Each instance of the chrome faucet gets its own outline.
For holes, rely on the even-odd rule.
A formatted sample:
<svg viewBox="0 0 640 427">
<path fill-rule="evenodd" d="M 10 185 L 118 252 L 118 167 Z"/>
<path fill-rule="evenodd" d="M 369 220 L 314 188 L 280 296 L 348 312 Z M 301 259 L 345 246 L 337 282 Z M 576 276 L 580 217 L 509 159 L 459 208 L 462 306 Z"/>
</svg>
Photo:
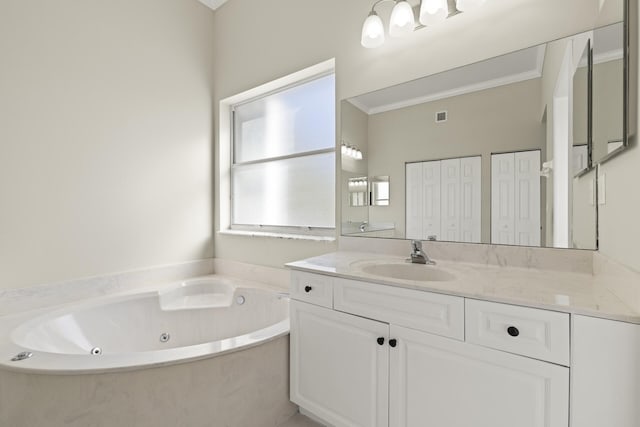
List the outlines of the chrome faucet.
<svg viewBox="0 0 640 427">
<path fill-rule="evenodd" d="M 410 255 L 410 259 L 411 263 L 433 265 L 437 263 L 431 259 L 422 249 L 422 242 L 418 240 L 412 240 L 411 243 L 412 247 L 412 251 Z"/>
<path fill-rule="evenodd" d="M 361 232 L 365 232 L 366 230 L 366 226 L 368 225 L 368 221 L 364 221 L 360 224 L 359 228 Z"/>
</svg>

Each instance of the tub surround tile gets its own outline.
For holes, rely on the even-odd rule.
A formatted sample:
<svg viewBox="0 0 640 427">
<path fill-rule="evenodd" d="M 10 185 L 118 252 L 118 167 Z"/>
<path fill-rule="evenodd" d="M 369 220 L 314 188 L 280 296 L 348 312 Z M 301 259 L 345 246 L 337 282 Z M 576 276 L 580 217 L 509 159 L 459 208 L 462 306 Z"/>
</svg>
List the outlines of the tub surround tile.
<svg viewBox="0 0 640 427">
<path fill-rule="evenodd" d="M 289 365 L 288 361 L 289 337 L 285 336 L 257 347 L 234 353 L 198 361 L 157 368 L 107 374 L 65 375 L 49 375 L 27 374 L 0 370 L 0 425 L 16 427 L 49 426 L 118 426 L 155 427 L 196 426 L 274 427 L 281 426 L 297 412 L 297 407 L 289 401 Z M 284 424 L 292 427 L 298 424 Z"/>
<path fill-rule="evenodd" d="M 277 427 L 325 427 L 324 425 L 317 422 L 311 419 L 300 413 L 298 413 L 292 417 L 284 423 Z"/>
<path fill-rule="evenodd" d="M 217 274 L 263 283 L 277 289 L 283 290 L 287 290 L 289 286 L 290 274 L 288 270 L 284 268 L 276 268 L 239 262 L 237 261 L 215 258 L 213 261 L 213 271 Z"/>
<path fill-rule="evenodd" d="M 592 274 L 587 273 L 514 267 L 494 264 L 444 261 L 433 255 L 438 263 L 436 267 L 448 271 L 456 277 L 453 281 L 425 282 L 392 279 L 366 273 L 361 268 L 364 263 L 374 263 L 391 262 L 404 263 L 406 256 L 397 256 L 367 252 L 353 252 L 341 251 L 287 264 L 291 269 L 328 274 L 334 276 L 400 287 L 532 307 L 635 323 L 640 323 L 640 311 L 621 299 Z"/>
<path fill-rule="evenodd" d="M 612 292 L 633 309 L 640 313 L 640 273 L 633 270 L 598 252 L 594 256 L 594 273 L 596 283 Z"/>
<path fill-rule="evenodd" d="M 525 268 L 589 274 L 593 273 L 593 257 L 594 251 L 586 250 L 561 249 L 497 245 L 423 241 L 423 246 L 429 255 L 434 259 L 446 261 L 479 264 L 490 266 Z M 410 249 L 409 240 L 395 239 L 387 239 L 341 236 L 339 242 L 339 251 L 368 252 L 401 256 L 408 256 Z"/>
<path fill-rule="evenodd" d="M 40 285 L 24 288 L 0 290 L 0 316 L 6 315 L 98 297 L 126 292 L 136 292 L 152 286 L 156 289 L 159 284 L 169 283 L 188 278 L 211 274 L 214 270 L 214 259 L 205 259 L 195 261 L 136 270 L 108 275 L 77 279 L 63 282 Z"/>
</svg>

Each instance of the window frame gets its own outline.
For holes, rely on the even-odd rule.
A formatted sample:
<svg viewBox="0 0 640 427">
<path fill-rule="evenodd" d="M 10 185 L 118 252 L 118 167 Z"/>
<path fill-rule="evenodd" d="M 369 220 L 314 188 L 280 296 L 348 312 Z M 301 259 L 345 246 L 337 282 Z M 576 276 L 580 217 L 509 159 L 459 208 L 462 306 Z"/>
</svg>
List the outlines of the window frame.
<svg viewBox="0 0 640 427">
<path fill-rule="evenodd" d="M 337 221 L 335 213 L 332 227 L 303 226 L 284 226 L 261 224 L 242 224 L 234 222 L 233 213 L 233 172 L 234 168 L 255 164 L 265 164 L 271 162 L 289 159 L 300 158 L 330 153 L 334 153 L 334 168 L 333 179 L 330 185 L 334 194 L 334 201 L 337 202 L 336 192 L 337 170 L 337 152 L 335 138 L 332 147 L 242 162 L 235 162 L 235 111 L 238 107 L 310 82 L 335 74 L 334 60 L 333 59 L 245 92 L 220 102 L 221 108 L 221 122 L 226 108 L 228 130 L 227 177 L 227 189 L 228 193 L 227 204 L 221 203 L 220 233 L 258 235 L 291 238 L 309 238 L 313 240 L 335 240 L 337 229 L 336 225 Z M 221 158 L 220 179 L 221 177 L 220 202 L 224 199 L 223 190 L 225 170 L 224 163 Z M 333 97 L 334 107 L 337 107 L 335 81 Z M 221 147 L 224 142 L 223 130 L 221 128 Z M 334 125 L 337 130 L 337 117 L 334 117 Z M 226 215 L 221 214 L 223 209 L 227 209 Z"/>
</svg>

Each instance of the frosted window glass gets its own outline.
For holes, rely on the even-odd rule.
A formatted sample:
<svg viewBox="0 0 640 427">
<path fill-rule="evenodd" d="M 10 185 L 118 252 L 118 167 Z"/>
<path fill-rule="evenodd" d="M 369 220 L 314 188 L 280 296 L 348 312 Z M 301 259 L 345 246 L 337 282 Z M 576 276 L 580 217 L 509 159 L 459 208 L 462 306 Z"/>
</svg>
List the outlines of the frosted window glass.
<svg viewBox="0 0 640 427">
<path fill-rule="evenodd" d="M 234 107 L 234 164 L 263 159 L 283 156 L 317 150 L 333 148 L 335 144 L 335 76 L 332 74 L 238 106 Z"/>
<path fill-rule="evenodd" d="M 335 224 L 335 153 L 331 152 L 262 163 L 233 166 L 233 213 L 234 223 L 246 225 L 290 226 L 299 227 L 304 226 L 333 228 Z"/>
</svg>

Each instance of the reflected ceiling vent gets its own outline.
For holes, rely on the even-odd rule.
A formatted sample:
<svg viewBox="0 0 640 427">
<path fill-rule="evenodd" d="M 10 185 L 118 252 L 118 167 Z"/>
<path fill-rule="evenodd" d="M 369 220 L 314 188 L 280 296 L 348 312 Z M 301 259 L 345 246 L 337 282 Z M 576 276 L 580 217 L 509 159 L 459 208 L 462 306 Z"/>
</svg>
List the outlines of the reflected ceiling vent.
<svg viewBox="0 0 640 427">
<path fill-rule="evenodd" d="M 447 121 L 448 114 L 447 111 L 440 111 L 442 112 L 437 112 L 435 115 L 435 119 L 436 123 L 442 123 Z"/>
</svg>

